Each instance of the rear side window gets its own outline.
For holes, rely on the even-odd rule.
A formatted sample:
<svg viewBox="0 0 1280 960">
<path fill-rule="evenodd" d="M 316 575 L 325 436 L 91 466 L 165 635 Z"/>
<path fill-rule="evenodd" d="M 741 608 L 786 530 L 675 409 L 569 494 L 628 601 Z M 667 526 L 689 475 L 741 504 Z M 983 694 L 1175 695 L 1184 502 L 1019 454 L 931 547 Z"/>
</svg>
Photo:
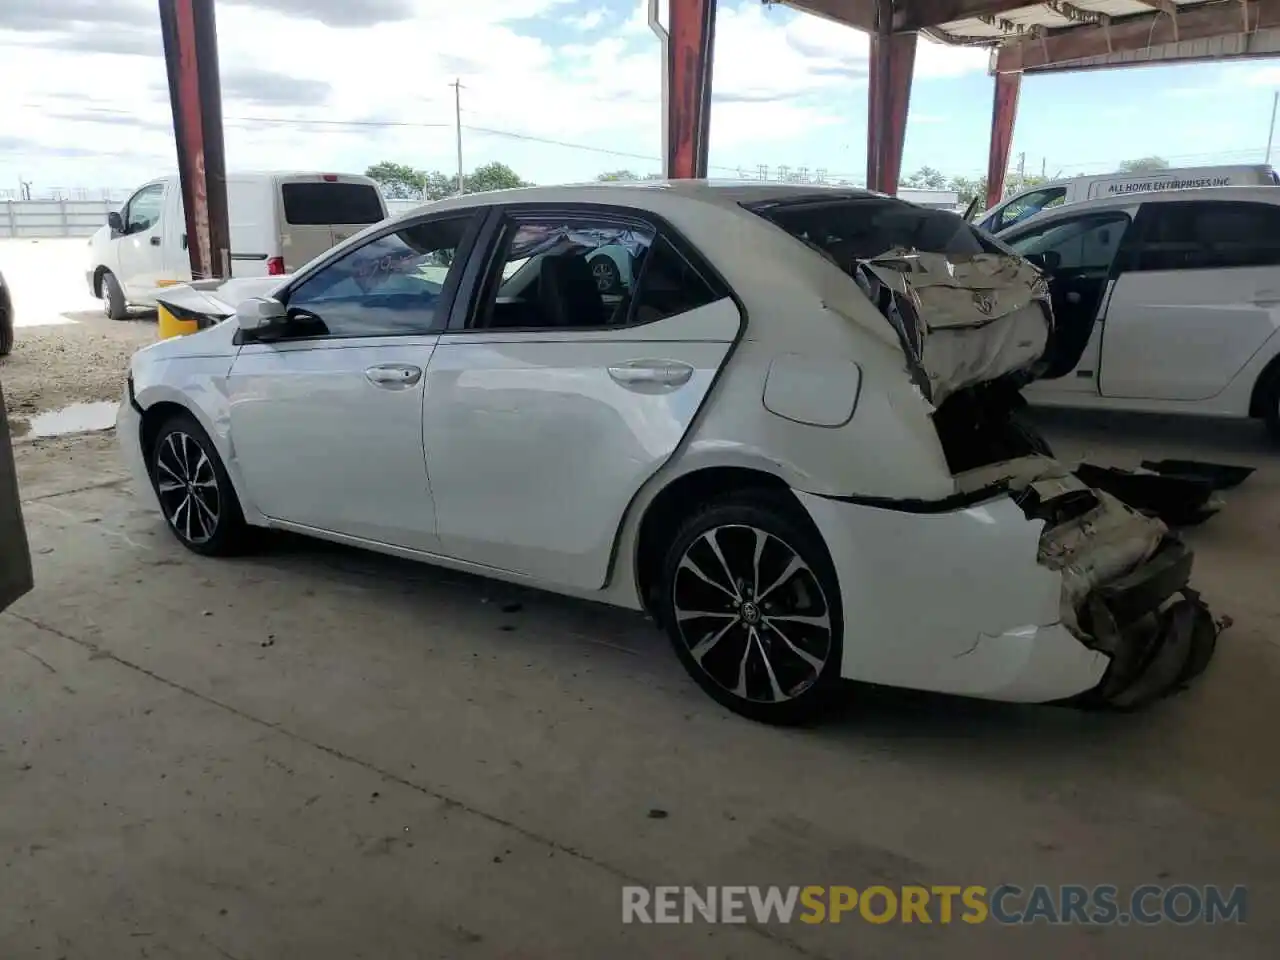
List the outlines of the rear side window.
<svg viewBox="0 0 1280 960">
<path fill-rule="evenodd" d="M 858 261 L 871 259 L 895 249 L 911 249 L 924 253 L 963 256 L 1002 252 L 960 216 L 950 212 L 919 207 L 895 199 L 871 197 L 848 197 L 835 200 L 800 201 L 747 207 L 833 261 L 851 275 Z"/>
<path fill-rule="evenodd" d="M 1145 206 L 1141 219 L 1144 225 L 1135 255 L 1134 269 L 1144 271 L 1204 269 L 1278 265 L 1280 261 L 1280 207 L 1262 203 L 1213 201 L 1209 202 L 1153 203 Z"/>
<path fill-rule="evenodd" d="M 282 184 L 282 195 L 286 223 L 297 226 L 340 224 L 344 225 L 371 224 L 382 220 L 384 216 L 377 189 L 369 184 L 330 182 L 303 182 Z"/>
</svg>

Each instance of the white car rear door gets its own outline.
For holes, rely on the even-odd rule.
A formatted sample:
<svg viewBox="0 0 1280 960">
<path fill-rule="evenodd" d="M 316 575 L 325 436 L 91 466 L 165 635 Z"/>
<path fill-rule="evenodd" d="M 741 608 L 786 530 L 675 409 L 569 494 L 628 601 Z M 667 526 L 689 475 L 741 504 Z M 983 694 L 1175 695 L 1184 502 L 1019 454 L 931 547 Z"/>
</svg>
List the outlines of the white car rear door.
<svg viewBox="0 0 1280 960">
<path fill-rule="evenodd" d="M 422 444 L 422 404 L 427 366 L 447 317 L 466 252 L 475 235 L 478 216 L 454 212 L 383 233 L 304 276 L 284 294 L 291 322 L 288 335 L 276 341 L 244 344 L 229 374 L 231 443 L 253 507 L 270 518 L 312 529 L 418 550 L 433 551 L 436 544 L 435 517 Z"/>
<path fill-rule="evenodd" d="M 1265 202 L 1205 200 L 1144 204 L 1137 220 L 1135 244 L 1113 288 L 1106 314 L 1101 363 L 1100 391 L 1107 397 L 1195 401 L 1210 398 L 1220 393 L 1280 325 L 1280 207 Z"/>
<path fill-rule="evenodd" d="M 633 495 L 671 456 L 689 428 L 741 330 L 742 316 L 723 284 L 696 255 L 643 218 L 597 207 L 554 211 L 532 206 L 515 209 L 491 227 L 498 248 L 486 275 L 476 277 L 471 309 L 458 308 L 430 363 L 423 428 L 442 551 L 452 557 L 577 588 L 596 589 L 604 584 L 618 526 Z M 624 248 L 632 259 L 634 282 L 615 293 L 600 290 L 588 261 L 595 250 L 608 245 Z"/>
</svg>

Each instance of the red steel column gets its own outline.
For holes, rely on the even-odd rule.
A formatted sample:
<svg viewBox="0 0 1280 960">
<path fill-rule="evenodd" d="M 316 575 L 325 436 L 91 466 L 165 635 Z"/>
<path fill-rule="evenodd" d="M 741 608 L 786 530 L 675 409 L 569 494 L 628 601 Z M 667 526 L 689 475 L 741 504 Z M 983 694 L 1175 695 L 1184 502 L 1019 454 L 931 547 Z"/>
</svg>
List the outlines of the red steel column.
<svg viewBox="0 0 1280 960">
<path fill-rule="evenodd" d="M 1008 165 L 1020 91 L 1021 73 L 995 73 L 995 82 L 987 180 L 987 210 L 996 205 L 1002 199 L 1005 176 Z"/>
<path fill-rule="evenodd" d="M 668 178 L 703 178 L 707 176 L 715 23 L 717 0 L 670 0 L 668 54 L 668 129 L 666 167 Z"/>
<path fill-rule="evenodd" d="M 899 182 L 917 40 L 916 33 L 891 34 L 892 6 L 887 0 L 881 0 L 878 11 L 879 30 L 871 36 L 868 99 L 868 143 L 867 184 L 869 189 L 890 194 L 896 194 Z"/>
<path fill-rule="evenodd" d="M 231 276 L 220 82 L 218 64 L 214 0 L 158 0 L 186 223 L 186 238 L 193 278 Z"/>
</svg>

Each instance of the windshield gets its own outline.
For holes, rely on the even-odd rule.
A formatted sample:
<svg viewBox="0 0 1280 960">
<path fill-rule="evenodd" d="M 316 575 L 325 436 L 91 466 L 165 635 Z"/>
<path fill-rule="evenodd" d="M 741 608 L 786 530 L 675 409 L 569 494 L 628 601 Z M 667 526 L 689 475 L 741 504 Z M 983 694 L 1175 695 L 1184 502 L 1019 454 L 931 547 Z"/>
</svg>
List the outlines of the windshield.
<svg viewBox="0 0 1280 960">
<path fill-rule="evenodd" d="M 908 249 L 920 252 L 964 257 L 1002 251 L 977 229 L 953 212 L 923 208 L 897 199 L 880 197 L 839 197 L 750 205 L 746 208 L 767 219 L 830 259 L 847 272 L 852 273 L 858 261 L 870 260 L 894 250 Z"/>
</svg>

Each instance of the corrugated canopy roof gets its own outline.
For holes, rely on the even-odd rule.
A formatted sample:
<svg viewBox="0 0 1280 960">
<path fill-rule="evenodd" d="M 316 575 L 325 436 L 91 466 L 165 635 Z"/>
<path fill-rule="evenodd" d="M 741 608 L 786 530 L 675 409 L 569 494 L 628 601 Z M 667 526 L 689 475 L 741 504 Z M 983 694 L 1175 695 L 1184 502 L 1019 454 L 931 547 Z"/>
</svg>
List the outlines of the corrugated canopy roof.
<svg viewBox="0 0 1280 960">
<path fill-rule="evenodd" d="M 994 49 L 993 68 L 1001 72 L 1040 71 L 1097 66 L 1116 66 L 1142 62 L 1274 55 L 1280 52 L 1280 0 L 1043 0 L 1037 4 L 1021 0 L 897 0 L 892 4 L 894 32 L 918 31 L 948 44 L 986 46 Z M 877 0 L 781 0 L 789 6 L 867 31 L 875 31 Z"/>
</svg>

